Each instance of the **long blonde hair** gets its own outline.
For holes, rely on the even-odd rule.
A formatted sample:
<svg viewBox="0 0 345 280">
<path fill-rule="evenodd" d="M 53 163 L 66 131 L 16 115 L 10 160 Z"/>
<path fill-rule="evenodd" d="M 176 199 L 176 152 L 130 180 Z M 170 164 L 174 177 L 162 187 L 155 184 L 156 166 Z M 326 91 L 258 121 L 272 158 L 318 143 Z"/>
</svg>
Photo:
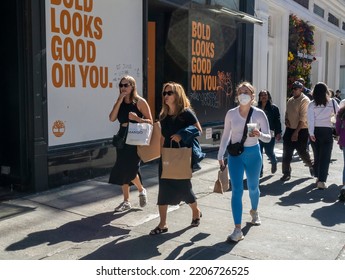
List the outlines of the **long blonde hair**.
<svg viewBox="0 0 345 280">
<path fill-rule="evenodd" d="M 130 94 L 130 100 L 133 104 L 134 103 L 138 102 L 139 98 L 139 95 L 137 91 L 136 83 L 135 79 L 132 76 L 128 75 L 124 75 L 120 80 L 119 85 L 122 81 L 123 80 L 127 80 L 132 87 L 132 90 Z M 120 91 L 120 88 L 119 89 Z"/>
<path fill-rule="evenodd" d="M 165 90 L 169 85 L 176 96 L 175 99 L 176 110 L 174 116 L 175 117 L 177 116 L 187 109 L 192 109 L 190 101 L 188 98 L 182 85 L 178 83 L 174 82 L 168 82 L 163 85 L 162 91 L 162 95 Z M 169 107 L 165 103 L 163 97 L 162 102 L 162 107 L 161 111 L 159 115 L 159 119 L 162 120 L 168 115 Z"/>
</svg>

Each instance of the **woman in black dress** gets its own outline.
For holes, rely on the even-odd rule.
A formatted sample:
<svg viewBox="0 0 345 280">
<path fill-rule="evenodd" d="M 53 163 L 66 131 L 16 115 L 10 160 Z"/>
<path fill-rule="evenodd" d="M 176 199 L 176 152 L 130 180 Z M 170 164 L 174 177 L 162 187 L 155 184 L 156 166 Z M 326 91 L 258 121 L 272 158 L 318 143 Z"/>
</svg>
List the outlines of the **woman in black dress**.
<svg viewBox="0 0 345 280">
<path fill-rule="evenodd" d="M 124 200 L 119 206 L 115 208 L 115 212 L 122 212 L 130 209 L 131 207 L 129 200 L 130 185 L 135 185 L 139 192 L 139 202 L 141 207 L 145 206 L 147 202 L 147 198 L 146 189 L 143 187 L 139 170 L 140 163 L 140 159 L 137 154 L 137 146 L 125 144 L 122 149 L 117 149 L 117 158 L 114 166 L 111 171 L 109 183 L 113 184 L 122 185 L 122 189 Z M 120 136 L 125 136 L 129 122 L 140 123 L 146 122 L 152 124 L 152 115 L 148 104 L 144 98 L 138 95 L 136 87 L 136 83 L 134 78 L 130 76 L 124 76 L 120 81 L 119 86 L 120 94 L 110 113 L 109 118 L 112 122 L 118 120 L 120 124 L 119 133 Z"/>
<path fill-rule="evenodd" d="M 162 131 L 162 141 L 163 147 L 170 147 L 171 143 L 173 148 L 178 148 L 178 142 L 182 148 L 185 144 L 181 140 L 181 136 L 177 132 L 192 125 L 196 127 L 201 133 L 202 129 L 200 123 L 191 108 L 189 99 L 187 97 L 183 88 L 180 84 L 173 82 L 169 82 L 164 84 L 162 93 L 163 97 L 162 104 L 162 109 L 160 113 L 160 119 Z M 159 169 L 159 183 L 158 204 L 160 219 L 158 226 L 150 232 L 150 235 L 155 235 L 168 232 L 167 222 L 166 224 L 168 205 L 176 205 L 183 201 L 191 206 L 192 212 L 192 221 L 191 226 L 198 226 L 200 222 L 201 212 L 198 208 L 195 195 L 192 189 L 191 179 L 161 179 L 162 168 L 162 164 L 160 160 Z"/>
</svg>

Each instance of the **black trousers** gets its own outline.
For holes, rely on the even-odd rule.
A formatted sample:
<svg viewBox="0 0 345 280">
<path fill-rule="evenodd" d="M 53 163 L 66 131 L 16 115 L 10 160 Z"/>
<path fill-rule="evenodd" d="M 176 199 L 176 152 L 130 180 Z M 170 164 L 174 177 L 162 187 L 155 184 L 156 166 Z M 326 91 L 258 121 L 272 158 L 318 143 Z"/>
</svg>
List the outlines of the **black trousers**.
<svg viewBox="0 0 345 280">
<path fill-rule="evenodd" d="M 309 136 L 307 128 L 300 130 L 298 134 L 298 141 L 291 141 L 291 136 L 296 129 L 286 128 L 283 138 L 283 148 L 282 171 L 283 175 L 291 175 L 291 163 L 294 151 L 297 150 L 297 152 L 300 157 L 307 166 L 312 167 L 313 165 L 311 160 L 310 155 L 307 149 Z"/>
<path fill-rule="evenodd" d="M 315 142 L 311 142 L 312 149 L 314 154 L 314 168 L 315 176 L 322 182 L 326 182 L 331 158 L 333 144 L 332 129 L 327 127 L 315 127 L 314 133 L 316 140 Z"/>
</svg>

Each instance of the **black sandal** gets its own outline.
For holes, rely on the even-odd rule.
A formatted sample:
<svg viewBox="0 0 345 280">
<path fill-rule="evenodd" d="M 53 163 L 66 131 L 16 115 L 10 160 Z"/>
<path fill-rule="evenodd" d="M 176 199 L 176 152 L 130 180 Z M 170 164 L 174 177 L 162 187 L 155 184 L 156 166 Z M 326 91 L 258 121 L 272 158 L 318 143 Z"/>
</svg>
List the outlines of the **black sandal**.
<svg viewBox="0 0 345 280">
<path fill-rule="evenodd" d="M 198 227 L 200 224 L 200 219 L 202 217 L 202 213 L 200 210 L 200 218 L 193 219 L 192 218 L 191 226 L 194 227 Z"/>
<path fill-rule="evenodd" d="M 149 234 L 152 235 L 157 235 L 168 232 L 168 228 L 164 228 L 162 229 L 157 226 L 155 229 L 151 230 Z"/>
</svg>

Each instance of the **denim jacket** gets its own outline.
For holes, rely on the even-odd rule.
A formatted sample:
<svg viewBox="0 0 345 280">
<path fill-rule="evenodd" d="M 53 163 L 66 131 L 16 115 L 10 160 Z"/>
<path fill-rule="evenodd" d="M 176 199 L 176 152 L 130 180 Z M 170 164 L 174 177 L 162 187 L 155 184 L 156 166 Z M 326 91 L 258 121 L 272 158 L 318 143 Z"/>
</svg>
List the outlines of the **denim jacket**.
<svg viewBox="0 0 345 280">
<path fill-rule="evenodd" d="M 199 130 L 193 125 L 188 126 L 188 127 L 181 129 L 176 133 L 181 136 L 181 140 L 186 146 L 187 147 L 191 147 L 192 149 L 192 168 L 193 172 L 201 169 L 201 167 L 198 163 L 205 158 L 206 154 L 202 152 L 201 146 L 200 146 L 199 142 L 196 137 L 200 136 L 201 134 Z"/>
</svg>

